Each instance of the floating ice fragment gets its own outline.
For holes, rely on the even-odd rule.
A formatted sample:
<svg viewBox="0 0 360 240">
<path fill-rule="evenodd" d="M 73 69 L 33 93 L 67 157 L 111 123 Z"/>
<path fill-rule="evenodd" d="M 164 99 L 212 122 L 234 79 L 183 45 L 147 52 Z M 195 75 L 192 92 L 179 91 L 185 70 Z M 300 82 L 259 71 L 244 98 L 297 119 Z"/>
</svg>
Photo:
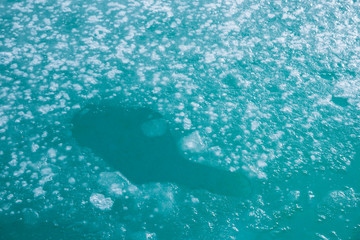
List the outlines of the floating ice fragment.
<svg viewBox="0 0 360 240">
<path fill-rule="evenodd" d="M 110 197 L 106 198 L 105 197 L 103 194 L 95 193 L 93 193 L 90 197 L 90 201 L 94 206 L 95 207 L 100 209 L 101 210 L 110 210 L 113 205 L 114 202 L 113 201 Z"/>
<path fill-rule="evenodd" d="M 5 126 L 9 120 L 9 117 L 7 116 L 1 116 L 0 119 L 0 127 Z"/>
<path fill-rule="evenodd" d="M 52 174 L 52 169 L 48 167 L 41 169 L 41 175 L 45 176 L 48 175 Z"/>
<path fill-rule="evenodd" d="M 38 197 L 44 195 L 46 193 L 41 186 L 37 188 L 36 187 L 33 191 L 34 193 L 34 197 Z"/>
<path fill-rule="evenodd" d="M 184 129 L 189 130 L 191 128 L 192 124 L 190 119 L 186 118 L 183 120 L 183 125 Z"/>
<path fill-rule="evenodd" d="M 31 146 L 32 152 L 36 152 L 37 150 L 38 148 L 39 150 L 39 145 L 38 145 L 34 143 L 32 143 L 32 148 Z"/>
<path fill-rule="evenodd" d="M 204 150 L 206 146 L 205 145 L 198 131 L 196 131 L 187 136 L 183 137 L 181 145 L 183 151 L 200 152 Z"/>
<path fill-rule="evenodd" d="M 5 65 L 10 63 L 13 59 L 13 57 L 11 53 L 9 52 L 0 52 L 0 65 Z"/>
<path fill-rule="evenodd" d="M 265 161 L 259 160 L 257 162 L 258 167 L 266 167 L 267 165 L 267 163 Z"/>
<path fill-rule="evenodd" d="M 51 158 L 55 158 L 56 156 L 56 150 L 52 148 L 51 147 L 48 151 L 48 156 Z"/>
<path fill-rule="evenodd" d="M 208 63 L 214 62 L 216 59 L 215 55 L 212 53 L 209 52 L 205 53 L 205 62 Z"/>
<path fill-rule="evenodd" d="M 257 121 L 255 120 L 251 122 L 251 130 L 253 131 L 257 129 L 260 125 L 261 124 Z"/>
<path fill-rule="evenodd" d="M 71 184 L 73 184 L 77 181 L 72 177 L 71 176 L 68 180 L 68 182 Z"/>
</svg>

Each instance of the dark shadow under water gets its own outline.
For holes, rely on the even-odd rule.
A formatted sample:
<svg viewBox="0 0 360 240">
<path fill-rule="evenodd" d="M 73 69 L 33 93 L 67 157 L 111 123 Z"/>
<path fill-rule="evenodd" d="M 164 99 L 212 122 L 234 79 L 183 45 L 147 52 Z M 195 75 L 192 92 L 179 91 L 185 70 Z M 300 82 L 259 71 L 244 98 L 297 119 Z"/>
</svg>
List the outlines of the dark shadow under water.
<svg viewBox="0 0 360 240">
<path fill-rule="evenodd" d="M 102 105 L 92 105 L 85 108 L 76 114 L 73 119 L 73 127 L 72 131 L 73 135 L 80 145 L 89 148 L 97 155 L 104 159 L 110 166 L 119 171 L 131 182 L 138 185 L 153 182 L 170 182 L 186 186 L 190 188 L 204 189 L 217 194 L 232 196 L 243 196 L 248 195 L 251 191 L 251 187 L 248 179 L 241 173 L 228 172 L 223 170 L 189 161 L 185 159 L 180 153 L 175 140 L 169 131 L 168 124 L 159 113 L 147 108 L 128 108 L 116 106 Z"/>
</svg>

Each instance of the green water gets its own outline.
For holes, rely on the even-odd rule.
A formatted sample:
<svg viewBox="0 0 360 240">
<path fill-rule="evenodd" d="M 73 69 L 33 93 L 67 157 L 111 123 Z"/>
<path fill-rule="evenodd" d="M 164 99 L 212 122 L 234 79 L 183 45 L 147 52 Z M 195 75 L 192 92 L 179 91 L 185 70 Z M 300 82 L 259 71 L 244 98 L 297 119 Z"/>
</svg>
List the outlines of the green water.
<svg viewBox="0 0 360 240">
<path fill-rule="evenodd" d="M 0 0 L 0 239 L 261 239 L 360 239 L 360 131 L 360 40 L 359 36 L 360 6 L 359 1 L 247 1 L 243 0 L 205 1 L 105 1 Z M 109 133 L 96 135 L 90 146 L 81 142 L 74 132 L 74 118 L 91 104 L 100 106 L 105 100 L 117 106 L 140 106 L 160 115 L 165 123 L 149 122 L 145 125 L 133 125 L 139 118 L 128 119 L 130 129 L 115 127 L 119 115 L 116 110 L 94 127 L 99 130 L 104 129 Z M 230 176 L 241 174 L 242 181 L 225 184 L 229 190 L 221 191 L 218 174 L 207 174 L 205 169 Z M 134 146 L 145 138 L 131 134 L 133 126 L 139 126 L 147 137 L 168 136 L 163 141 Z M 153 159 L 166 176 L 164 180 L 154 172 L 143 174 L 148 159 Z M 128 174 L 122 157 L 118 163 L 116 156 L 130 154 L 138 163 Z M 159 157 L 154 149 L 163 150 L 176 158 Z M 184 161 L 173 170 L 166 159 Z M 129 136 L 129 143 L 116 137 L 122 130 Z M 242 194 L 241 183 L 251 187 L 251 194 Z M 185 166 L 203 166 L 195 171 L 185 171 Z M 135 174 L 143 181 L 128 181 Z M 138 149 L 143 152 L 136 158 Z M 151 182 L 145 176 L 152 176 Z"/>
</svg>

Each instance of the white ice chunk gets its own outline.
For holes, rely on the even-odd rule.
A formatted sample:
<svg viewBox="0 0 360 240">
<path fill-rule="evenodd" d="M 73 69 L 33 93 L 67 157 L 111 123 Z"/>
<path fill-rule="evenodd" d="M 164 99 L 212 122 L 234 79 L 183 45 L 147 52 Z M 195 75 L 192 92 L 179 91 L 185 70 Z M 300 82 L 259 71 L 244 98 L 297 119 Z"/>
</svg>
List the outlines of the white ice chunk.
<svg viewBox="0 0 360 240">
<path fill-rule="evenodd" d="M 95 207 L 100 209 L 101 210 L 110 210 L 113 205 L 114 202 L 113 201 L 110 197 L 106 198 L 105 197 L 103 194 L 97 193 L 93 193 L 90 197 L 90 201 L 94 206 Z"/>
<path fill-rule="evenodd" d="M 33 191 L 34 193 L 34 197 L 38 197 L 44 195 L 45 195 L 46 192 L 45 192 L 41 186 L 39 187 L 34 189 Z"/>
<path fill-rule="evenodd" d="M 185 137 L 184 136 L 181 142 L 181 147 L 183 151 L 198 152 L 203 152 L 201 151 L 205 150 L 206 146 L 203 141 L 198 131 L 196 131 Z"/>
<path fill-rule="evenodd" d="M 57 152 L 54 148 L 50 148 L 48 151 L 48 156 L 51 158 L 55 158 L 57 153 Z"/>
</svg>

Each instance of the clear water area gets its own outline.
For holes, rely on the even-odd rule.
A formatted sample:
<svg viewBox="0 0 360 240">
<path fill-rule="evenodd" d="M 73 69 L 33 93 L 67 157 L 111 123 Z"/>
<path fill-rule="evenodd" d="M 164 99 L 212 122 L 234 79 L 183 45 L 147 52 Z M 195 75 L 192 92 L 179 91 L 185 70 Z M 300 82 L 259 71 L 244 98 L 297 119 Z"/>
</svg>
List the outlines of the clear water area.
<svg viewBox="0 0 360 240">
<path fill-rule="evenodd" d="M 360 163 L 359 123 L 360 97 L 359 59 L 360 55 L 359 26 L 360 5 L 358 1 L 241 1 L 52 1 L 32 0 L 24 1 L 2 0 L 0 7 L 0 239 L 360 239 L 359 177 Z M 166 124 L 151 122 L 140 127 L 147 137 L 169 132 L 179 158 L 215 171 L 238 173 L 251 183 L 251 195 L 220 193 L 206 186 L 194 187 L 199 180 L 196 174 L 184 175 L 185 183 L 177 181 L 147 181 L 143 184 L 135 184 L 119 173 L 121 166 L 114 167 L 105 152 L 113 142 L 99 134 L 103 147 L 82 145 L 73 132 L 74 118 L 91 104 L 99 106 L 106 100 L 117 106 L 138 106 L 159 113 Z M 121 156 L 123 145 L 113 144 Z M 140 173 L 145 166 L 140 163 L 137 167 Z M 108 130 L 114 125 L 110 123 L 103 127 Z M 149 149 L 149 157 L 157 152 Z M 243 189 L 232 183 L 233 188 Z"/>
</svg>

